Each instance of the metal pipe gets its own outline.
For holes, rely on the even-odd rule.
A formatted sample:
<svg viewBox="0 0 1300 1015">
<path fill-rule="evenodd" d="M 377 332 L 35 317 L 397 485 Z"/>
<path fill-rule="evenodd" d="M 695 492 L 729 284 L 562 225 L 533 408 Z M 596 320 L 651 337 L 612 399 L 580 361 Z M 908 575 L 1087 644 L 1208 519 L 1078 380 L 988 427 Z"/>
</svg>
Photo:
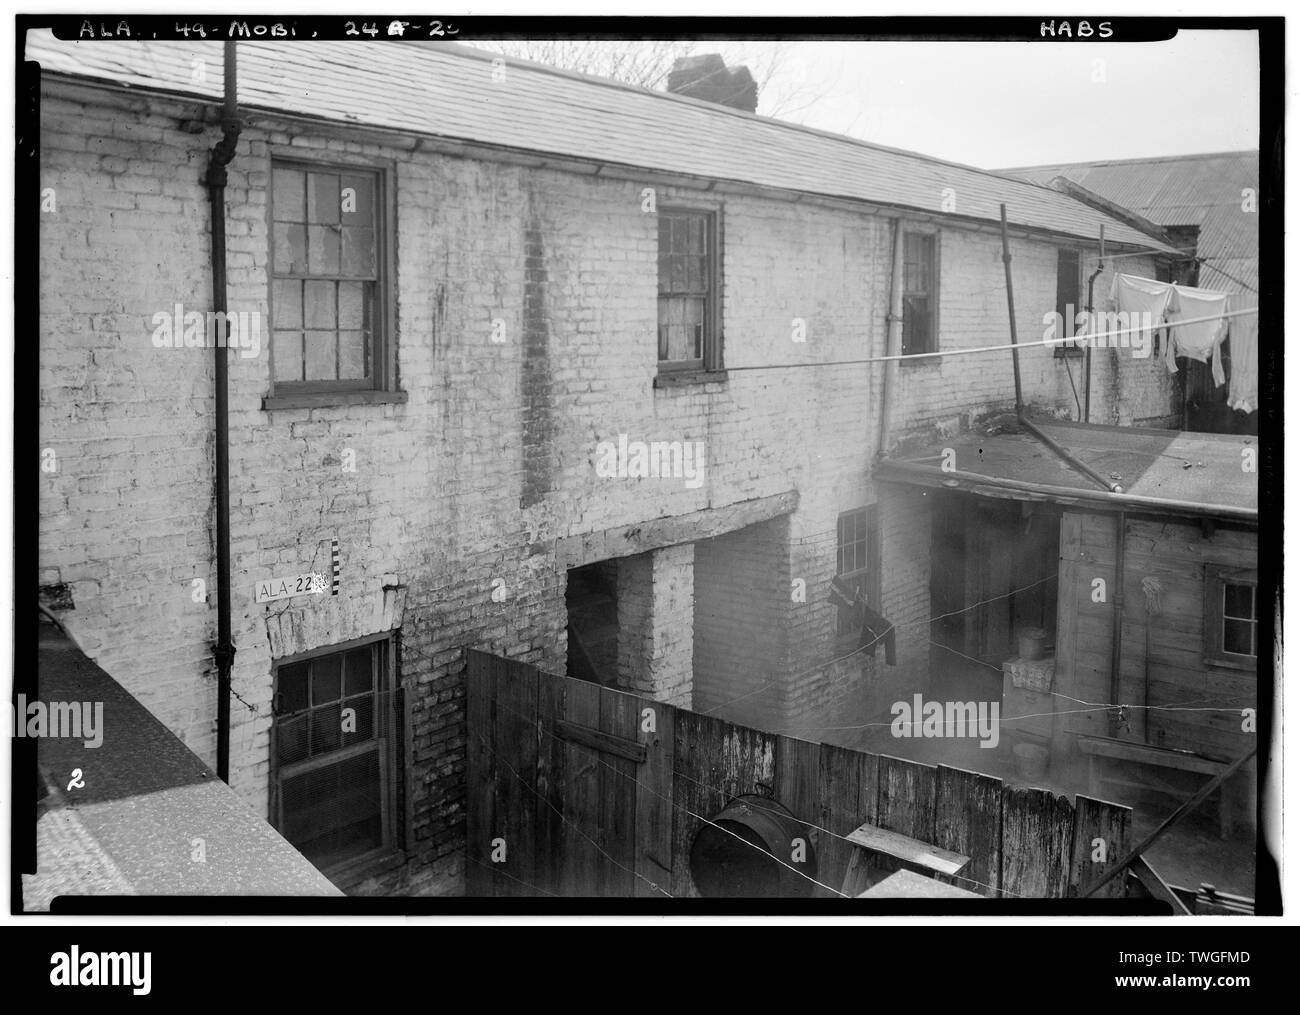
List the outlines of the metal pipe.
<svg viewBox="0 0 1300 1015">
<path fill-rule="evenodd" d="M 894 219 L 894 237 L 889 310 L 886 318 L 887 326 L 885 356 L 899 355 L 901 349 L 903 298 L 903 284 L 902 273 L 904 254 L 904 237 L 901 219 Z M 884 363 L 885 370 L 883 375 L 877 459 L 886 453 L 892 403 L 892 391 L 898 365 L 896 360 Z"/>
<path fill-rule="evenodd" d="M 1016 325 L 1010 253 L 1007 226 L 1007 214 L 1005 202 L 1000 207 L 1002 247 L 1009 315 L 1015 389 L 1015 402 L 1017 417 L 1023 417 L 1023 404 L 1018 343 Z"/>
<path fill-rule="evenodd" d="M 1114 586 L 1112 599 L 1113 613 L 1110 686 L 1110 703 L 1115 704 L 1120 701 L 1121 687 L 1122 644 L 1125 572 L 1126 514 L 1121 509 L 1116 518 L 1116 541 Z M 1118 708 L 1110 710 L 1109 717 L 1112 736 L 1119 737 L 1121 713 Z"/>
<path fill-rule="evenodd" d="M 1090 323 L 1093 319 L 1094 305 L 1094 285 L 1097 278 L 1104 270 L 1105 248 L 1105 230 L 1104 223 L 1100 226 L 1098 266 L 1089 278 L 1088 289 L 1088 311 Z M 1092 349 L 1092 342 L 1090 341 L 1085 345 L 1084 398 L 1084 409 L 1083 422 L 1090 422 L 1090 408 Z"/>
<path fill-rule="evenodd" d="M 1015 388 L 1015 405 L 1017 418 L 1021 425 L 1076 470 L 1101 485 L 1112 493 L 1123 493 L 1122 486 L 1105 478 L 1075 457 L 1026 418 L 1024 412 L 1011 266 L 1011 256 L 1006 228 L 1007 224 L 1006 205 L 1002 204 L 1000 208 L 1002 228 L 1002 243 L 1009 315 Z"/>
<path fill-rule="evenodd" d="M 1124 493 L 1123 487 L 1118 483 L 1104 477 L 1085 463 L 1078 459 L 1040 429 L 1031 421 L 1022 415 L 1020 419 L 1021 425 L 1055 453 L 1075 469 L 1112 493 Z"/>
<path fill-rule="evenodd" d="M 212 221 L 212 291 L 213 309 L 222 323 L 222 332 L 215 343 L 215 467 L 216 545 L 218 630 L 213 652 L 218 670 L 217 693 L 217 775 L 229 783 L 231 674 L 235 650 L 231 628 L 230 583 L 228 360 L 227 286 L 225 216 L 225 191 L 228 165 L 234 158 L 242 125 L 238 117 L 235 42 L 224 43 L 224 96 L 221 139 L 213 148 L 205 179 L 209 192 Z"/>
</svg>

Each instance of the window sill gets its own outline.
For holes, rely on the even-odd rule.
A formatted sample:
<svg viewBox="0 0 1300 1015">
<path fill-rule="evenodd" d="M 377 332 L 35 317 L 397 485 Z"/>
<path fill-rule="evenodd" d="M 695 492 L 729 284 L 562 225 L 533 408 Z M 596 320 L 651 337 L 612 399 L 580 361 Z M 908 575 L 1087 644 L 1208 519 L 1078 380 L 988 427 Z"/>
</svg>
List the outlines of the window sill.
<svg viewBox="0 0 1300 1015">
<path fill-rule="evenodd" d="M 309 408 L 365 404 L 403 404 L 408 401 L 407 391 L 397 391 L 362 389 L 350 391 L 333 391 L 293 393 L 264 396 L 261 408 L 265 411 L 286 409 Z"/>
<path fill-rule="evenodd" d="M 378 876 L 398 868 L 405 864 L 407 859 L 403 851 L 396 847 L 372 852 L 329 868 L 320 869 L 323 875 L 342 891 L 354 888 L 367 879 Z"/>
<path fill-rule="evenodd" d="M 922 358 L 906 357 L 897 361 L 900 365 L 912 369 L 916 369 L 928 366 L 937 368 L 943 364 L 943 356 L 926 355 Z"/>
<path fill-rule="evenodd" d="M 660 371 L 655 377 L 653 385 L 656 389 L 694 386 L 710 384 L 725 384 L 728 380 L 727 370 L 709 370 Z"/>
</svg>

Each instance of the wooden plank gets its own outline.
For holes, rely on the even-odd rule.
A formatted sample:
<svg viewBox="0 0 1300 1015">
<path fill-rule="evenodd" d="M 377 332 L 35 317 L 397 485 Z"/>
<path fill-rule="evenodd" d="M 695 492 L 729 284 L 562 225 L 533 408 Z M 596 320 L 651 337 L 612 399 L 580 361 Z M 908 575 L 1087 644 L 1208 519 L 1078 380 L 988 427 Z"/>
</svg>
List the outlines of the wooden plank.
<svg viewBox="0 0 1300 1015">
<path fill-rule="evenodd" d="M 822 835 L 817 826 L 822 821 L 819 790 L 820 744 L 779 735 L 776 739 L 774 793 L 776 800 L 788 810 L 794 817 L 808 826 L 807 848 L 802 863 L 797 862 L 794 848 L 784 860 L 820 882 L 825 883 L 820 875 Z M 823 891 L 814 887 L 815 892 Z"/>
<path fill-rule="evenodd" d="M 1079 737 L 1078 747 L 1083 753 L 1153 765 L 1212 775 L 1217 774 L 1226 768 L 1225 764 L 1200 757 L 1190 753 L 1109 738 L 1093 737 Z"/>
<path fill-rule="evenodd" d="M 936 771 L 935 844 L 944 849 L 970 857 L 970 863 L 952 880 L 954 884 L 996 897 L 1000 874 L 1002 836 L 1001 823 L 1002 781 L 994 777 L 941 765 Z"/>
<path fill-rule="evenodd" d="M 878 756 L 826 743 L 820 744 L 819 789 L 822 827 L 828 831 L 823 833 L 819 853 L 819 881 L 836 889 L 843 883 L 850 858 L 857 850 L 846 841 L 847 835 L 863 823 L 876 823 L 878 796 Z M 836 892 L 819 889 L 815 893 L 817 897 L 838 897 Z"/>
<path fill-rule="evenodd" d="M 600 755 L 589 747 L 571 742 L 564 742 L 564 768 L 565 790 L 561 860 L 561 895 L 573 897 L 594 897 L 603 894 L 607 862 L 601 853 L 600 802 Z M 562 719 L 589 726 L 599 725 L 600 689 L 598 685 L 569 679 Z"/>
<path fill-rule="evenodd" d="M 639 764 L 645 761 L 647 754 L 645 746 L 637 741 L 613 735 L 603 730 L 588 727 L 564 720 L 557 720 L 555 724 L 555 734 L 562 739 L 587 746 L 601 753 Z"/>
<path fill-rule="evenodd" d="M 876 819 L 872 824 L 886 830 L 896 832 L 924 842 L 932 842 L 934 838 L 937 771 L 935 767 L 881 754 L 879 761 L 878 791 L 879 795 Z"/>
<path fill-rule="evenodd" d="M 1171 915 L 1180 916 L 1188 916 L 1193 915 L 1183 900 L 1150 865 L 1145 858 L 1139 856 L 1129 866 L 1129 870 L 1151 897 L 1167 903 L 1171 909 Z M 1106 885 L 1097 894 L 1098 896 L 1115 895 L 1111 890 L 1111 885 Z M 1117 882 L 1123 884 L 1123 878 L 1116 877 L 1112 883 Z"/>
<path fill-rule="evenodd" d="M 890 857 L 911 865 L 924 867 L 936 873 L 950 875 L 955 874 L 963 870 L 969 861 L 969 857 L 936 846 L 930 843 L 919 840 L 866 823 L 847 835 L 850 843 L 874 853 Z"/>
<path fill-rule="evenodd" d="M 566 679 L 544 675 L 539 681 L 536 737 L 538 746 L 536 783 L 539 796 L 535 842 L 538 852 L 533 874 L 540 889 L 555 895 L 561 894 L 561 863 L 564 847 L 564 823 L 561 818 L 565 804 L 565 742 L 554 734 L 555 721 L 565 712 L 567 690 L 570 682 Z"/>
<path fill-rule="evenodd" d="M 1070 862 L 1070 896 L 1076 896 L 1081 888 L 1092 884 L 1129 851 L 1132 809 L 1085 796 L 1076 796 L 1072 854 Z M 1125 893 L 1125 879 L 1117 876 L 1098 891 L 1098 897 L 1123 898 Z"/>
<path fill-rule="evenodd" d="M 465 663 L 466 695 L 466 867 L 467 895 L 474 897 L 491 897 L 494 893 L 494 873 L 491 860 L 491 846 L 496 818 L 494 784 L 496 776 L 491 744 L 495 732 L 491 720 L 491 706 L 494 693 L 494 680 L 489 657 L 476 651 L 468 651 Z"/>
<path fill-rule="evenodd" d="M 639 762 L 645 758 L 644 748 L 635 740 L 639 699 L 629 694 L 603 688 L 600 695 L 600 736 L 596 739 L 601 743 L 634 745 L 638 760 L 601 750 L 601 821 L 604 848 L 609 855 L 604 893 L 605 897 L 630 898 L 636 896 L 636 822 Z"/>
<path fill-rule="evenodd" d="M 716 777 L 721 767 L 721 729 L 726 725 L 707 716 L 685 710 L 678 710 L 675 726 L 676 742 L 674 749 L 674 816 L 671 894 L 676 898 L 695 897 L 697 893 L 689 868 L 690 848 L 703 820 L 720 811 L 725 802 L 724 793 L 708 781 Z"/>
<path fill-rule="evenodd" d="M 673 810 L 674 782 L 673 773 L 676 711 L 671 705 L 642 699 L 640 703 L 640 719 L 637 725 L 637 737 L 646 749 L 646 762 L 638 771 L 640 786 L 636 799 L 636 842 L 635 871 L 642 876 L 636 879 L 635 891 L 638 897 L 663 897 L 663 893 L 655 890 L 648 881 L 671 893 L 674 814 Z M 647 710 L 652 714 L 648 723 L 645 717 Z"/>
<path fill-rule="evenodd" d="M 496 715 L 494 747 L 497 757 L 498 834 L 506 841 L 506 862 L 495 865 L 498 872 L 496 895 L 509 897 L 531 897 L 537 894 L 535 886 L 536 827 L 538 800 L 536 784 L 537 754 L 536 719 L 538 672 L 533 666 L 503 659 L 494 659 Z"/>
<path fill-rule="evenodd" d="M 1041 898 L 1064 898 L 1069 885 L 1070 871 L 1069 861 L 1073 839 L 1074 811 L 1068 800 L 1041 789 L 1003 787 L 1003 834 L 1001 888 L 1012 897 Z"/>
<path fill-rule="evenodd" d="M 902 869 L 888 876 L 874 886 L 857 895 L 858 898 L 923 898 L 978 899 L 983 898 L 978 893 L 955 887 L 933 878 L 927 877 L 906 869 Z"/>
</svg>

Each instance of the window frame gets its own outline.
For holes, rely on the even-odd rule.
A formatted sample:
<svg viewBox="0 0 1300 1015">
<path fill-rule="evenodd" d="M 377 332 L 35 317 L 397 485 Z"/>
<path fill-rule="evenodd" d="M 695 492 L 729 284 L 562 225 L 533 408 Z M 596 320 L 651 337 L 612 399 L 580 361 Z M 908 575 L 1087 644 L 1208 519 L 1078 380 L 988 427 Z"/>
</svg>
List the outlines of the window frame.
<svg viewBox="0 0 1300 1015">
<path fill-rule="evenodd" d="M 939 353 L 941 269 L 941 235 L 939 230 L 903 227 L 903 259 L 899 266 L 902 276 L 900 288 L 903 307 L 903 319 L 900 326 L 899 341 L 899 352 L 904 358 L 901 363 L 919 363 L 936 362 L 938 358 L 932 354 Z M 924 348 L 911 350 L 906 349 L 907 325 L 907 299 L 918 292 L 906 290 L 906 249 L 908 239 L 914 237 L 927 239 L 931 245 L 931 288 L 926 294 L 929 304 L 929 327 Z M 925 359 L 913 359 L 920 355 L 926 355 Z"/>
<path fill-rule="evenodd" d="M 1076 326 L 1073 320 L 1066 322 L 1063 316 L 1063 307 L 1061 303 L 1061 258 L 1066 255 L 1072 255 L 1075 261 L 1075 282 L 1073 299 L 1067 302 L 1072 303 L 1076 315 L 1085 308 L 1079 307 L 1079 301 L 1083 293 L 1083 267 L 1085 258 L 1077 248 L 1057 247 L 1057 256 L 1056 311 L 1062 314 L 1062 327 L 1067 330 L 1073 330 Z M 1055 359 L 1082 358 L 1085 354 L 1085 347 L 1078 345 L 1069 346 L 1057 345 L 1052 348 Z M 1065 336 L 1057 335 L 1058 339 Z"/>
<path fill-rule="evenodd" d="M 403 402 L 407 398 L 398 388 L 396 309 L 396 240 L 395 163 L 390 159 L 360 157 L 332 152 L 320 157 L 304 151 L 273 146 L 267 155 L 266 220 L 266 301 L 269 325 L 266 329 L 270 390 L 263 403 L 265 409 L 287 408 L 365 402 Z M 351 175 L 373 175 L 375 182 L 375 250 L 376 272 L 372 327 L 371 374 L 370 379 L 277 381 L 275 373 L 275 339 L 276 317 L 274 293 L 277 276 L 274 260 L 274 204 L 275 174 L 279 167 L 301 172 L 335 172 Z"/>
<path fill-rule="evenodd" d="M 1259 591 L 1257 570 L 1206 565 L 1204 574 L 1203 661 L 1208 665 L 1257 672 L 1259 647 Z M 1224 647 L 1224 600 L 1228 584 L 1247 585 L 1254 589 L 1253 603 L 1255 615 L 1252 620 L 1254 627 L 1253 634 L 1256 653 L 1253 657 L 1229 652 Z"/>
<path fill-rule="evenodd" d="M 687 202 L 672 202 L 658 206 L 656 213 L 656 300 L 655 355 L 657 374 L 684 379 L 693 375 L 719 375 L 724 373 L 723 356 L 722 301 L 722 245 L 723 241 L 722 208 L 717 205 L 694 204 Z M 659 337 L 659 305 L 663 296 L 659 290 L 659 246 L 658 231 L 660 219 L 666 214 L 699 216 L 705 218 L 706 266 L 709 275 L 703 320 L 702 358 L 685 360 L 662 360 L 658 359 Z"/>
<path fill-rule="evenodd" d="M 397 670 L 398 632 L 393 630 L 318 648 L 273 660 L 271 678 L 272 705 L 269 736 L 268 821 L 284 836 L 283 780 L 291 778 L 374 751 L 380 752 L 379 767 L 382 845 L 318 868 L 330 881 L 344 885 L 405 862 L 409 822 L 409 794 L 405 792 L 405 774 L 410 768 L 409 747 L 411 741 L 405 698 Z M 375 720 L 383 707 L 388 711 L 392 734 L 284 765 L 279 762 L 279 718 L 274 708 L 279 691 L 279 669 L 370 646 L 377 646 Z M 385 693 L 389 704 L 380 704 Z"/>
<path fill-rule="evenodd" d="M 861 581 L 863 594 L 868 606 L 875 609 L 880 599 L 881 591 L 879 523 L 877 505 L 871 504 L 838 513 L 836 524 L 836 548 L 835 577 L 850 583 Z M 844 546 L 841 542 L 842 525 L 847 518 L 861 515 L 861 537 L 865 562 L 862 566 L 849 571 L 841 572 L 840 567 Z M 840 630 L 844 607 L 838 607 L 832 623 L 837 649 L 841 651 L 856 646 L 861 634 L 861 626 L 851 630 Z"/>
</svg>

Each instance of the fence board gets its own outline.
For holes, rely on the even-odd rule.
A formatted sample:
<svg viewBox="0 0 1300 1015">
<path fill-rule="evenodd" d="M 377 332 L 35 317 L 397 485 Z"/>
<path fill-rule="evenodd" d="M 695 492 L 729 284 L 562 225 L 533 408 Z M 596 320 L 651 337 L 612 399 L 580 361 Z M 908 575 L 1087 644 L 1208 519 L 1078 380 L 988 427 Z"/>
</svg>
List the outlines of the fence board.
<svg viewBox="0 0 1300 1015">
<path fill-rule="evenodd" d="M 562 809 L 563 819 L 560 889 L 564 896 L 589 897 L 602 895 L 605 883 L 606 861 L 601 853 L 600 804 L 601 781 L 599 755 L 590 748 L 570 742 L 564 742 L 565 801 Z M 587 726 L 597 726 L 600 718 L 600 686 L 570 679 L 562 718 Z"/>
<path fill-rule="evenodd" d="M 935 767 L 885 755 L 879 759 L 879 799 L 875 824 L 883 828 L 927 842 L 934 842 L 937 771 Z"/>
<path fill-rule="evenodd" d="M 543 678 L 539 680 L 535 737 L 537 744 L 537 786 L 539 797 L 537 812 L 537 829 L 535 840 L 539 855 L 534 866 L 534 875 L 537 885 L 546 892 L 557 895 L 561 894 L 561 860 L 563 856 L 565 828 L 562 818 L 566 796 L 565 769 L 566 753 L 565 742 L 554 734 L 555 721 L 565 714 L 569 680 Z"/>
<path fill-rule="evenodd" d="M 603 847 L 608 855 L 605 884 L 602 893 L 606 897 L 630 898 L 636 895 L 636 825 L 638 764 L 632 760 L 602 751 L 599 755 L 601 786 L 600 820 Z M 629 694 L 602 688 L 600 695 L 600 730 L 623 740 L 636 740 L 639 699 Z"/>
<path fill-rule="evenodd" d="M 1001 888 L 1013 896 L 1036 898 L 1065 898 L 1070 876 L 1069 862 L 1073 838 L 1074 814 L 1070 802 L 1045 790 L 1028 788 L 1003 788 L 1003 827 Z"/>
<path fill-rule="evenodd" d="M 496 776 L 492 746 L 497 734 L 490 714 L 495 685 L 490 657 L 470 650 L 466 655 L 466 783 L 468 800 L 465 841 L 467 893 L 473 897 L 494 896 L 495 878 L 490 855 L 495 820 Z"/>
<path fill-rule="evenodd" d="M 1077 796 L 1075 802 L 1075 818 L 1073 848 L 1070 866 L 1070 895 L 1079 895 L 1129 853 L 1132 809 L 1083 796 Z M 1121 898 L 1125 896 L 1128 880 L 1123 876 L 1116 876 L 1094 895 L 1098 898 Z M 1100 863 L 1092 861 L 1093 841 L 1098 838 L 1105 840 L 1106 862 Z"/>
<path fill-rule="evenodd" d="M 538 799 L 536 786 L 537 742 L 534 722 L 537 706 L 538 671 L 531 666 L 508 660 L 494 660 L 495 690 L 497 771 L 500 778 L 497 832 L 506 842 L 506 861 L 498 866 L 496 895 L 511 897 L 530 897 L 536 895 L 534 866 L 537 850 L 535 841 Z"/>
<path fill-rule="evenodd" d="M 676 711 L 672 706 L 642 699 L 639 703 L 639 713 L 642 717 L 647 709 L 652 712 L 654 723 L 654 730 L 644 730 L 645 723 L 639 718 L 637 724 L 637 739 L 646 746 L 647 757 L 638 774 L 639 787 L 636 796 L 636 839 L 635 870 L 641 877 L 636 879 L 636 896 L 663 898 L 663 893 L 652 888 L 648 881 L 671 893 L 674 813 L 673 809 L 674 779 L 673 775 Z"/>
<path fill-rule="evenodd" d="M 773 788 L 775 799 L 797 819 L 810 827 L 807 843 L 811 857 L 817 863 L 801 867 L 792 860 L 793 849 L 781 859 L 819 881 L 825 881 L 820 875 L 822 834 L 815 827 L 822 822 L 819 781 L 820 757 L 820 744 L 778 735 L 775 750 L 775 782 Z M 814 892 L 822 891 L 814 887 Z"/>
<path fill-rule="evenodd" d="M 952 884 L 996 898 L 1001 870 L 1002 816 L 1002 781 L 994 777 L 940 765 L 936 773 L 935 816 L 935 845 L 970 857 L 970 862 L 962 872 L 951 879 Z"/>
<path fill-rule="evenodd" d="M 820 747 L 819 788 L 821 824 L 830 834 L 822 833 L 819 855 L 819 880 L 831 890 L 817 889 L 815 897 L 837 897 L 853 848 L 842 838 L 864 823 L 876 823 L 878 801 L 877 772 L 878 756 L 824 743 Z"/>
</svg>

